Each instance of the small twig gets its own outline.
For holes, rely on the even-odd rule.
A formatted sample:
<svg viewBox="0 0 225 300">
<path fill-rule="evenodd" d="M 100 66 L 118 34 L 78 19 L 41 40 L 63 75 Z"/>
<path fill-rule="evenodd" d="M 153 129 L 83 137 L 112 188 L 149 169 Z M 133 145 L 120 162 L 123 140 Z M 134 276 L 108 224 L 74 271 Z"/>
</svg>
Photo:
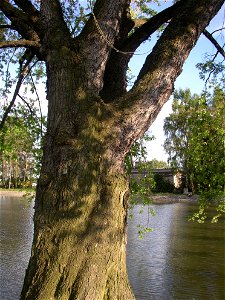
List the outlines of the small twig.
<svg viewBox="0 0 225 300">
<path fill-rule="evenodd" d="M 33 86 L 36 94 L 39 106 L 39 108 L 41 119 L 40 126 L 41 136 L 43 139 L 43 124 L 42 119 L 43 121 L 43 116 L 41 106 L 40 98 L 37 91 L 33 78 L 31 72 L 30 75 L 32 83 Z"/>
<path fill-rule="evenodd" d="M 27 106 L 31 114 L 32 115 L 36 116 L 36 114 L 32 109 L 29 103 L 19 94 L 18 95 L 18 96 Z"/>
<path fill-rule="evenodd" d="M 214 30 L 211 34 L 212 35 L 217 32 L 220 31 L 225 30 L 225 27 L 222 27 L 222 28 Z"/>
<path fill-rule="evenodd" d="M 3 92 L 7 92 L 8 84 L 9 69 L 10 64 L 14 55 L 16 51 L 16 50 L 15 48 L 12 54 L 7 63 L 6 71 L 5 80 L 5 91 Z"/>
<path fill-rule="evenodd" d="M 0 129 L 1 131 L 3 127 L 8 116 L 8 115 L 10 112 L 15 102 L 17 95 L 19 91 L 24 78 L 24 74 L 22 73 L 21 73 L 17 82 L 13 97 L 10 103 L 4 113 L 0 124 Z"/>
<path fill-rule="evenodd" d="M 207 86 L 207 84 L 209 80 L 215 69 L 214 67 L 209 73 L 209 74 L 206 80 L 205 81 L 205 89 Z"/>
<path fill-rule="evenodd" d="M 225 52 L 224 50 L 214 38 L 207 30 L 204 30 L 203 33 L 211 42 L 223 57 L 225 58 Z"/>
</svg>

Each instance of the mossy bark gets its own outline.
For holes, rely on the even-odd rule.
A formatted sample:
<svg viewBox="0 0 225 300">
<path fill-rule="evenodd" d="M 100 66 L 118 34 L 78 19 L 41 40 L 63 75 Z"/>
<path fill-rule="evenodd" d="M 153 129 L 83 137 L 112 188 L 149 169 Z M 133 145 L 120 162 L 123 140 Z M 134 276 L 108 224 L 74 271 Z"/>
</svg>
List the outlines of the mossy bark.
<svg viewBox="0 0 225 300">
<path fill-rule="evenodd" d="M 109 126 L 116 121 L 109 104 L 105 104 L 88 93 L 88 87 L 85 91 L 79 83 L 73 68 L 67 68 L 65 61 L 53 67 L 49 63 L 48 70 L 49 87 L 48 92 L 49 107 L 48 128 L 45 144 L 42 170 L 38 183 L 35 206 L 34 225 L 34 238 L 31 257 L 25 279 L 21 299 L 37 299 L 41 300 L 60 299 L 93 299 L 97 300 L 110 299 L 134 299 L 133 295 L 128 282 L 126 267 L 126 224 L 128 189 L 128 183 L 123 171 L 123 158 L 127 150 L 118 146 L 121 142 L 118 126 Z"/>
<path fill-rule="evenodd" d="M 93 182 L 92 178 L 88 183 L 83 181 L 83 188 L 79 185 L 79 192 L 76 188 L 77 184 L 73 186 L 70 178 L 70 188 L 62 184 L 56 188 L 48 188 L 41 198 L 43 202 L 36 207 L 35 220 L 35 233 L 31 259 L 21 299 L 39 299 L 43 300 L 58 299 L 134 299 L 129 286 L 126 270 L 126 200 L 127 184 L 124 178 L 115 174 L 105 177 L 103 182 Z"/>
</svg>

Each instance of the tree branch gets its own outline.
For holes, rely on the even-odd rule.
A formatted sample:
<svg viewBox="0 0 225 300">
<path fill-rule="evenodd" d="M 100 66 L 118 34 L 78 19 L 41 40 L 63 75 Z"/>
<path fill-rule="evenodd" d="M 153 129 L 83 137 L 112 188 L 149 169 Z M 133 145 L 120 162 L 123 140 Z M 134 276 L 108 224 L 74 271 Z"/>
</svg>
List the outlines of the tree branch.
<svg viewBox="0 0 225 300">
<path fill-rule="evenodd" d="M 131 0 L 116 0 L 112 1 L 98 0 L 95 3 L 94 7 L 91 6 L 91 16 L 84 27 L 79 37 L 82 41 L 81 45 L 84 49 L 80 48 L 82 53 L 84 53 L 84 60 L 86 60 L 90 68 L 92 64 L 94 69 L 98 64 L 98 70 L 96 70 L 96 74 L 87 74 L 89 78 L 87 80 L 95 84 L 93 85 L 92 83 L 94 94 L 97 90 L 97 94 L 102 89 L 103 83 L 103 77 L 105 72 L 105 68 L 109 55 L 114 47 L 115 40 L 121 32 L 120 28 L 123 16 L 124 16 L 124 11 Z M 95 56 L 92 54 L 95 53 Z"/>
<path fill-rule="evenodd" d="M 63 16 L 63 13 L 60 1 L 56 0 L 44 0 L 46 1 L 41 1 L 41 7 L 40 12 L 41 18 L 44 26 L 44 31 L 43 35 L 48 43 L 49 44 L 50 44 L 52 48 L 54 45 L 59 48 L 59 45 L 63 45 L 67 44 L 67 46 L 70 39 L 70 35 L 69 28 L 68 28 Z M 54 33 L 57 32 L 57 34 Z"/>
<path fill-rule="evenodd" d="M 120 50 L 130 52 L 134 52 L 141 44 L 142 43 L 149 38 L 149 36 L 153 34 L 159 27 L 172 18 L 177 15 L 178 11 L 183 8 L 182 7 L 186 0 L 180 0 L 173 5 L 164 10 L 151 18 L 141 26 L 135 30 L 135 31 L 131 36 L 127 38 L 122 45 L 121 44 Z"/>
<path fill-rule="evenodd" d="M 2 24 L 1 26 L 0 24 L 0 29 L 14 29 L 14 27 L 12 25 L 8 24 Z"/>
<path fill-rule="evenodd" d="M 117 0 L 111 1 L 97 0 L 93 6 L 92 4 L 92 0 L 90 0 L 91 12 L 91 16 L 81 32 L 81 35 L 85 40 L 89 39 L 93 39 L 93 37 L 98 40 L 98 43 L 101 49 L 104 51 L 110 52 L 113 47 L 114 42 L 117 37 L 120 30 L 122 18 L 124 17 L 124 11 L 130 3 L 130 0 Z M 96 46 L 90 44 L 91 49 Z"/>
<path fill-rule="evenodd" d="M 0 48 L 7 48 L 12 47 L 10 48 L 26 47 L 26 48 L 30 47 L 35 48 L 39 48 L 40 46 L 39 42 L 38 41 L 22 40 L 17 40 L 13 41 L 6 41 L 0 42 Z"/>
<path fill-rule="evenodd" d="M 27 60 L 23 67 L 20 71 L 19 76 L 14 93 L 11 101 L 3 115 L 2 119 L 0 123 L 0 131 L 3 128 L 7 118 L 15 102 L 16 98 L 18 94 L 23 81 L 26 76 L 27 76 L 26 71 L 27 68 L 33 58 L 34 57 L 30 57 L 29 60 Z"/>
<path fill-rule="evenodd" d="M 29 40 L 35 40 L 39 39 L 38 33 L 39 34 L 40 33 L 38 30 L 40 26 L 40 22 L 38 17 L 37 16 L 37 15 L 28 14 L 13 6 L 9 1 L 5 0 L 1 0 L 0 3 L 0 9 L 4 14 L 11 22 L 11 24 L 15 30 L 17 30 L 22 37 Z"/>
<path fill-rule="evenodd" d="M 35 15 L 39 14 L 39 13 L 29 0 L 14 0 L 15 3 L 25 12 L 29 14 Z"/>
<path fill-rule="evenodd" d="M 55 22 L 57 26 L 58 23 L 59 24 L 64 27 L 63 28 L 63 29 L 67 28 L 67 27 L 63 18 L 63 14 L 61 5 L 59 0 L 44 0 L 46 1 L 41 1 L 41 11 L 40 9 L 41 14 L 44 18 L 44 20 L 47 24 L 50 22 Z"/>
<path fill-rule="evenodd" d="M 34 116 L 36 116 L 36 114 L 32 109 L 29 103 L 19 94 L 17 96 L 25 103 L 29 110 L 31 115 Z"/>
<path fill-rule="evenodd" d="M 205 29 L 203 32 L 203 33 L 207 39 L 209 39 L 210 42 L 214 45 L 217 50 L 223 57 L 224 59 L 225 57 L 225 52 L 224 50 L 210 33 Z"/>
<path fill-rule="evenodd" d="M 196 1 L 190 0 L 186 0 L 182 8 L 178 13 L 171 21 L 162 34 L 152 51 L 148 56 L 135 84 L 131 90 L 121 97 L 114 101 L 116 107 L 120 107 L 121 113 L 121 121 L 124 125 L 124 130 L 129 137 L 129 132 L 132 140 L 143 134 L 155 119 L 159 111 L 169 98 L 173 91 L 174 87 L 174 82 L 181 72 L 184 63 L 193 47 L 194 47 L 200 35 L 219 10 L 223 4 L 225 0 L 200 0 Z"/>
<path fill-rule="evenodd" d="M 43 117 L 41 105 L 40 97 L 39 97 L 37 89 L 35 84 L 33 78 L 32 74 L 30 73 L 31 80 L 33 87 L 35 91 L 38 102 L 40 115 L 41 119 L 40 124 L 40 130 L 41 136 L 43 139 Z"/>
<path fill-rule="evenodd" d="M 169 20 L 177 14 L 179 10 L 182 10 L 182 6 L 187 0 L 181 0 L 172 6 L 159 13 L 150 19 L 146 22 L 140 27 L 128 38 L 124 39 L 124 37 L 116 42 L 115 47 L 120 51 L 112 51 L 109 59 L 107 63 L 106 68 L 104 79 L 104 84 L 103 88 L 101 92 L 101 96 L 106 102 L 111 101 L 126 92 L 126 72 L 130 60 L 136 50 L 140 45 L 144 41 L 153 33 L 164 23 Z"/>
<path fill-rule="evenodd" d="M 21 22 L 27 22 L 28 20 L 28 16 L 23 12 L 12 5 L 9 1 L 5 0 L 1 0 L 0 4 L 0 8 L 2 11 L 7 17 L 9 19 L 12 21 L 13 20 L 16 18 L 16 19 L 20 19 Z"/>
<path fill-rule="evenodd" d="M 217 32 L 220 31 L 225 30 L 225 27 L 221 27 L 221 28 L 215 30 L 210 34 L 212 35 Z"/>
<path fill-rule="evenodd" d="M 40 121 L 38 117 L 38 116 L 35 111 L 31 108 L 30 104 L 19 94 L 18 93 L 18 97 L 25 103 L 29 110 L 32 117 L 36 118 L 36 120 L 38 124 L 39 126 L 40 124 L 40 134 L 43 139 L 43 117 L 42 113 L 39 99 L 38 98 L 39 103 L 40 119 Z"/>
</svg>

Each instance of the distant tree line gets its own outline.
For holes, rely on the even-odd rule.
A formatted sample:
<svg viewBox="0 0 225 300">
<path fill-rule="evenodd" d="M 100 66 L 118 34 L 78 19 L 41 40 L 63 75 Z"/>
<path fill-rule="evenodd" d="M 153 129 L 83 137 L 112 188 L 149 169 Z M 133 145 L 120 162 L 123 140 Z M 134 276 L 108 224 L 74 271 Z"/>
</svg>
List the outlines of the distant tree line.
<svg viewBox="0 0 225 300">
<path fill-rule="evenodd" d="M 45 126 L 44 127 L 45 119 L 38 116 L 36 107 L 34 105 L 31 109 L 31 106 L 27 107 L 21 104 L 12 109 L 0 133 L 0 188 L 26 188 L 31 187 L 36 183 L 37 177 L 40 171 L 40 165 L 42 153 L 42 139 Z M 6 106 L 1 106 L 1 115 L 3 115 Z"/>
<path fill-rule="evenodd" d="M 205 92 L 201 95 L 191 95 L 190 89 L 176 91 L 174 95 L 173 107 L 173 112 L 165 119 L 164 129 L 166 136 L 164 147 L 169 156 L 169 162 L 174 169 L 182 171 L 185 179 L 184 186 L 206 198 L 215 198 L 216 196 L 224 194 L 225 173 L 224 152 L 225 120 L 225 97 L 224 90 L 217 86 L 212 93 Z"/>
</svg>

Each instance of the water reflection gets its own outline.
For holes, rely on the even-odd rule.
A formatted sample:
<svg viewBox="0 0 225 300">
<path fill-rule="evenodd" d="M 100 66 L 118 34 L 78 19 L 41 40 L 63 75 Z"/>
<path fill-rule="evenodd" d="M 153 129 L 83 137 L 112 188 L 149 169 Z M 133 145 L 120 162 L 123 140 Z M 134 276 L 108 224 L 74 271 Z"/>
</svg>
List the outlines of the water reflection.
<svg viewBox="0 0 225 300">
<path fill-rule="evenodd" d="M 224 223 L 214 224 L 198 224 L 187 221 L 189 216 L 196 210 L 195 205 L 189 205 L 179 203 L 175 204 L 154 206 L 157 213 L 157 217 L 152 217 L 148 226 L 155 228 L 154 232 L 147 235 L 144 241 L 138 240 L 136 226 L 141 222 L 145 222 L 148 218 L 146 209 L 143 215 L 137 213 L 139 209 L 137 206 L 135 213 L 136 217 L 129 222 L 128 247 L 128 253 L 127 260 L 129 277 L 137 300 L 157 299 L 174 300 L 179 299 L 183 300 L 188 299 L 221 300 L 225 300 L 225 259 L 224 244 L 225 236 Z M 208 213 L 213 214 L 213 209 Z"/>
<path fill-rule="evenodd" d="M 143 214 L 138 214 L 140 207 L 135 208 L 135 218 L 129 221 L 128 232 L 127 261 L 129 277 L 137 300 L 147 300 L 151 299 L 158 300 L 225 300 L 225 278 L 225 253 L 224 245 L 225 235 L 224 223 L 214 224 L 198 224 L 186 221 L 196 208 L 192 205 L 182 204 L 171 204 L 169 205 L 155 205 L 156 217 L 150 217 L 150 223 L 147 224 L 149 216 L 146 209 Z M 22 199 L 0 196 L 0 224 L 1 250 L 0 254 L 1 262 L 1 277 L 0 300 L 18 300 L 30 253 L 33 227 L 32 222 L 33 204 Z M 147 225 L 154 228 L 154 232 L 148 234 L 143 241 L 138 238 L 137 224 Z M 214 214 L 212 209 L 209 214 Z"/>
<path fill-rule="evenodd" d="M 1 273 L 0 300 L 14 300 L 19 299 L 19 297 L 25 272 L 30 254 L 33 227 L 32 222 L 33 204 L 22 198 L 0 196 L 0 245 L 1 243 L 0 252 L 1 263 L 0 270 Z"/>
</svg>

